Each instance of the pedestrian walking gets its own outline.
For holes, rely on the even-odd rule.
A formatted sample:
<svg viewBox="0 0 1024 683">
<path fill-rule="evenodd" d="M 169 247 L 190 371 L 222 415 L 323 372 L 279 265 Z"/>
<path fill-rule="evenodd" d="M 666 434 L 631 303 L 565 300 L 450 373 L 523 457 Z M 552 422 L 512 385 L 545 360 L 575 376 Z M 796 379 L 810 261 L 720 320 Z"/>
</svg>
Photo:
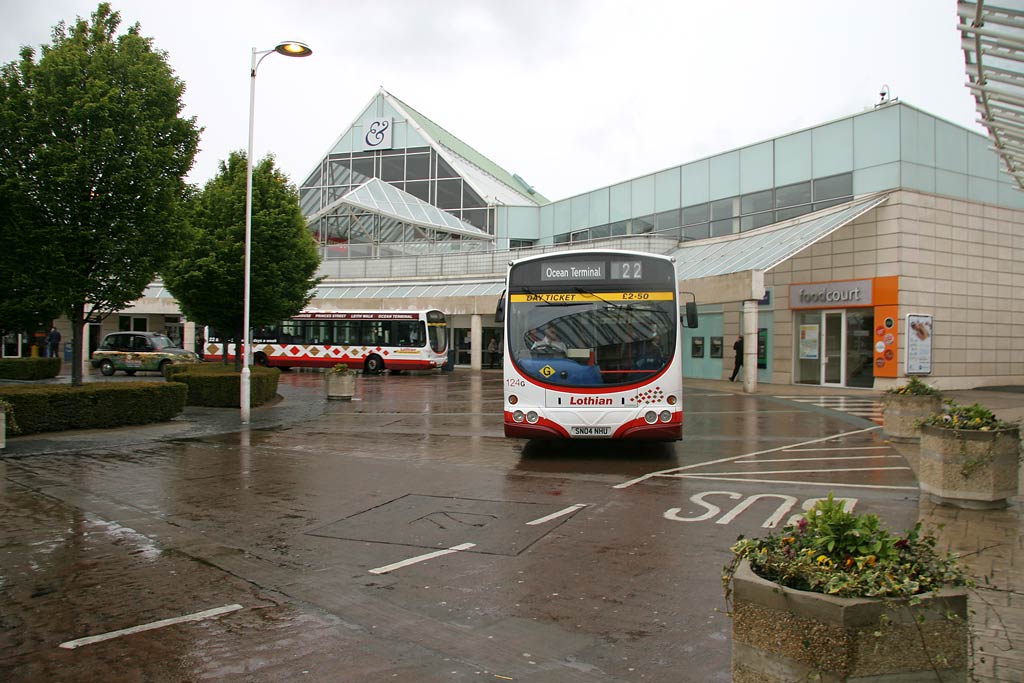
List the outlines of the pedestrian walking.
<svg viewBox="0 0 1024 683">
<path fill-rule="evenodd" d="M 59 351 L 62 338 L 60 333 L 55 326 L 51 326 L 50 330 L 46 337 L 46 357 L 54 358 L 55 357 L 59 357 Z"/>
<path fill-rule="evenodd" d="M 735 361 L 734 368 L 730 377 L 730 382 L 734 381 L 740 370 L 743 364 L 744 343 L 742 334 L 740 335 L 735 343 L 734 341 L 733 347 L 735 354 Z"/>
</svg>

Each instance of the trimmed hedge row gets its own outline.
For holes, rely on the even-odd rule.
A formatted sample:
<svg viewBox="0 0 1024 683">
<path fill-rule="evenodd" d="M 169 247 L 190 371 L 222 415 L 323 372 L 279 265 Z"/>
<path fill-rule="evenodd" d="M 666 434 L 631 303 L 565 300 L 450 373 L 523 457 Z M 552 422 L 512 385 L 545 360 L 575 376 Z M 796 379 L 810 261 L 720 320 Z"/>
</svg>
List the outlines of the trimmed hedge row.
<svg viewBox="0 0 1024 683">
<path fill-rule="evenodd" d="M 61 360 L 57 358 L 2 358 L 0 362 L 0 379 L 27 380 L 49 379 L 57 376 L 61 368 Z"/>
<path fill-rule="evenodd" d="M 186 403 L 188 387 L 181 383 L 153 382 L 108 383 L 104 382 L 73 386 L 69 384 L 51 384 L 39 386 L 0 386 L 0 399 L 12 406 L 7 415 L 7 434 L 29 434 L 77 429 L 109 428 L 152 423 L 169 420 L 181 413 Z M 11 430 L 14 425 L 18 432 Z"/>
<path fill-rule="evenodd" d="M 240 407 L 240 373 L 234 369 L 233 365 L 225 365 L 218 363 L 203 363 L 201 364 L 179 364 L 168 366 L 166 373 L 168 381 L 179 382 L 188 385 L 188 405 L 215 407 Z M 278 368 L 250 367 L 250 403 L 253 407 L 262 405 L 276 396 L 280 372 Z"/>
</svg>

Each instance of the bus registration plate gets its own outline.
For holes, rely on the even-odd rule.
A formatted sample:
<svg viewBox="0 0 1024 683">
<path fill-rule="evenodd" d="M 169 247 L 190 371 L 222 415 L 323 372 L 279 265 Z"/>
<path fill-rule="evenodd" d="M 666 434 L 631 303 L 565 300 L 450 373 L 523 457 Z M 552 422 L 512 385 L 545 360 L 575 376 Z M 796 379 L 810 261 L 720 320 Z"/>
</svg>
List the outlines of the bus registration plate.
<svg viewBox="0 0 1024 683">
<path fill-rule="evenodd" d="M 606 437 L 610 436 L 610 426 L 573 426 L 572 429 L 573 436 L 582 437 Z"/>
</svg>

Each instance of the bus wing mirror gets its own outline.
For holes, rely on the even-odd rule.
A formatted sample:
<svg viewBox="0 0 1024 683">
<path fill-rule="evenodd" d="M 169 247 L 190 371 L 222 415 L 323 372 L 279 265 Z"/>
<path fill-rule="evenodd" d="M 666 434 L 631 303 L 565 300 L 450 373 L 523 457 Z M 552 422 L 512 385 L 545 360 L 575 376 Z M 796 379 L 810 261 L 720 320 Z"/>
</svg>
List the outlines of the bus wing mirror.
<svg viewBox="0 0 1024 683">
<path fill-rule="evenodd" d="M 687 328 L 697 328 L 699 324 L 696 302 L 689 301 L 691 302 L 685 302 L 685 316 L 681 318 L 681 320 Z"/>
<path fill-rule="evenodd" d="M 494 322 L 499 323 L 503 323 L 505 319 L 505 291 L 503 291 L 499 297 L 496 307 Z"/>
</svg>

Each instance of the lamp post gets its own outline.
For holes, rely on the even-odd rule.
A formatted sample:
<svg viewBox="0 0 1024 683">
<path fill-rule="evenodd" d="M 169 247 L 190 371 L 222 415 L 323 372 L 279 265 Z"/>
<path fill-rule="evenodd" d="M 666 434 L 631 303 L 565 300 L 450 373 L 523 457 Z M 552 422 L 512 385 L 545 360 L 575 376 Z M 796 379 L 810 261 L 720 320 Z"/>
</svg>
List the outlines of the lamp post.
<svg viewBox="0 0 1024 683">
<path fill-rule="evenodd" d="M 243 328 L 243 362 L 240 379 L 240 396 L 241 424 L 250 424 L 251 400 L 250 368 L 252 355 L 251 350 L 250 316 L 251 268 L 251 230 L 252 210 L 254 105 L 257 68 L 264 58 L 273 53 L 291 57 L 305 57 L 312 54 L 311 48 L 302 42 L 294 41 L 285 41 L 280 43 L 273 49 L 260 51 L 253 47 L 251 59 L 247 164 L 246 176 L 247 180 L 245 226 Z"/>
</svg>

